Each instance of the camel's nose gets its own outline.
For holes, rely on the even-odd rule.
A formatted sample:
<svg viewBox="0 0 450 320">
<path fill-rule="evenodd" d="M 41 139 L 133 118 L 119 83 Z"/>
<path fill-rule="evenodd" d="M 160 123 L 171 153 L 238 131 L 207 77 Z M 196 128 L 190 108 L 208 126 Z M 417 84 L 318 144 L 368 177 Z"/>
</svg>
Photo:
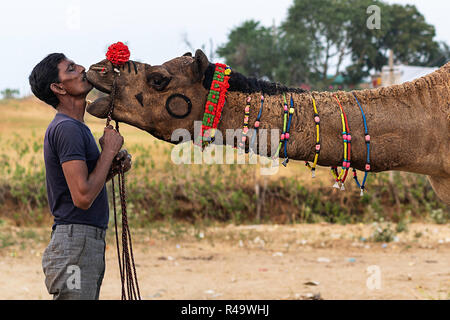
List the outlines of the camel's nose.
<svg viewBox="0 0 450 320">
<path fill-rule="evenodd" d="M 111 71 L 111 66 L 108 64 L 106 59 L 98 63 L 91 65 L 86 73 L 87 80 L 91 83 L 94 87 L 102 92 L 109 94 L 111 92 L 111 88 L 113 83 L 113 74 Z"/>
<path fill-rule="evenodd" d="M 95 65 L 94 65 L 89 68 L 89 71 L 95 72 L 106 73 L 108 72 L 108 70 L 107 66 Z"/>
<path fill-rule="evenodd" d="M 106 59 L 105 59 L 100 62 L 92 65 L 89 67 L 89 71 L 96 72 L 103 74 L 106 74 L 109 70 L 109 64 L 108 64 Z"/>
</svg>

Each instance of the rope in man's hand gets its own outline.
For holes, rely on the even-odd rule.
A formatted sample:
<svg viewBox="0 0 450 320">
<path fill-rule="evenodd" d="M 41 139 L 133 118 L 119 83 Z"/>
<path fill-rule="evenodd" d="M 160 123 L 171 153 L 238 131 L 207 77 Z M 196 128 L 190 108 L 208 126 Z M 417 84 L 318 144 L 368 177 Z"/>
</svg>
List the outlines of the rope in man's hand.
<svg viewBox="0 0 450 320">
<path fill-rule="evenodd" d="M 126 203 L 126 195 L 125 172 L 131 168 L 131 156 L 123 149 L 116 157 L 111 167 L 112 198 L 113 206 L 117 252 L 122 287 L 121 300 L 132 300 L 141 299 L 137 277 L 134 259 L 132 244 L 131 234 L 128 223 Z M 115 179 L 114 177 L 117 173 L 121 208 L 122 214 L 122 252 L 120 248 L 118 232 L 117 214 L 115 188 Z M 118 130 L 117 121 L 116 123 L 116 130 Z"/>
<path fill-rule="evenodd" d="M 116 168 L 112 164 L 111 171 L 111 175 L 115 229 L 115 233 L 119 268 L 122 287 L 121 300 L 141 300 L 134 259 L 132 244 L 131 234 L 128 223 L 126 204 L 126 196 L 125 173 L 129 168 L 126 171 L 126 161 L 119 161 L 120 165 Z M 113 64 L 114 76 L 111 93 L 111 103 L 106 122 L 106 127 L 110 126 L 113 114 L 115 97 L 117 88 L 116 83 L 117 77 L 120 76 L 120 71 L 115 67 L 129 60 L 129 52 L 127 47 L 120 42 L 112 45 L 108 48 L 107 59 Z M 118 170 L 118 179 L 120 199 L 122 215 L 122 253 L 119 244 L 117 216 L 115 189 L 114 176 L 114 169 Z M 119 124 L 116 120 L 116 131 L 119 132 Z M 131 169 L 131 155 L 129 155 L 129 163 Z M 120 153 L 115 157 L 120 159 Z"/>
</svg>

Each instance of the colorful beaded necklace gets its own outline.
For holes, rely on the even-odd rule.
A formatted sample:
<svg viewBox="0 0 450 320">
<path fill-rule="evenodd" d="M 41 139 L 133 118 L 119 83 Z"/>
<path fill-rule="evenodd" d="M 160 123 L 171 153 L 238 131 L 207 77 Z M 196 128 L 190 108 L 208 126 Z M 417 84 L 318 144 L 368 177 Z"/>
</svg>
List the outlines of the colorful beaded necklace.
<svg viewBox="0 0 450 320">
<path fill-rule="evenodd" d="M 221 117 L 223 107 L 225 103 L 227 91 L 229 87 L 229 80 L 231 72 L 231 68 L 224 64 L 216 63 L 212 81 L 205 106 L 200 135 L 196 140 L 196 144 L 200 146 L 205 147 L 214 141 L 215 132 Z"/>
<path fill-rule="evenodd" d="M 293 115 L 294 111 L 294 107 L 292 95 L 291 94 L 290 100 L 289 117 L 287 126 L 284 138 L 284 150 L 285 158 L 282 164 L 286 167 L 286 166 L 289 161 L 287 153 L 287 143 L 289 139 L 290 135 L 289 133 Z"/>
<path fill-rule="evenodd" d="M 364 195 L 365 184 L 368 173 L 370 170 L 370 136 L 368 132 L 368 129 L 365 115 L 363 109 L 361 105 L 356 97 L 356 96 L 353 92 L 353 95 L 361 111 L 363 120 L 365 135 L 365 139 L 367 154 L 366 162 L 365 167 L 365 172 L 362 184 L 358 181 L 356 170 L 357 169 L 353 168 L 353 177 L 355 181 L 360 189 L 360 196 Z"/>
<path fill-rule="evenodd" d="M 260 107 L 259 112 L 255 121 L 254 126 L 254 130 L 253 130 L 249 148 L 251 153 L 256 153 L 253 149 L 254 143 L 256 139 L 256 135 L 257 136 L 260 124 L 260 120 L 262 113 L 264 102 L 264 97 L 265 96 L 261 95 L 261 103 Z"/>
<path fill-rule="evenodd" d="M 285 158 L 282 164 L 286 167 L 286 166 L 289 161 L 287 154 L 287 143 L 290 137 L 289 133 L 291 122 L 293 116 L 294 110 L 293 106 L 294 106 L 292 97 L 291 95 L 290 102 L 290 108 L 288 108 L 288 104 L 287 103 L 285 94 L 283 94 L 284 103 L 283 107 L 284 111 L 283 116 L 283 129 L 282 133 L 280 137 L 280 141 L 276 152 L 273 158 L 275 158 L 278 156 L 281 149 L 283 142 L 284 144 L 284 152 Z"/>
<path fill-rule="evenodd" d="M 240 144 L 239 142 L 239 147 L 243 149 L 244 149 L 246 140 L 247 140 L 248 126 L 250 111 L 250 107 L 251 97 L 248 97 L 246 101 L 247 101 L 247 104 L 245 108 L 244 122 L 242 136 Z"/>
<path fill-rule="evenodd" d="M 350 167 L 351 145 L 351 135 L 350 135 L 348 123 L 346 115 L 343 109 L 337 96 L 334 96 L 339 106 L 343 130 L 342 128 L 342 134 L 344 145 L 344 159 L 342 165 L 342 169 L 339 175 L 337 173 L 337 167 L 331 167 L 331 171 L 336 181 L 332 187 L 339 188 L 339 182 L 341 182 L 340 190 L 345 190 L 344 183 L 348 173 Z"/>
<path fill-rule="evenodd" d="M 317 164 L 321 146 L 320 143 L 320 120 L 316 105 L 315 98 L 311 95 L 314 111 L 314 120 L 316 128 L 316 138 L 315 151 L 315 155 L 312 167 L 307 160 L 306 162 L 305 160 L 305 165 L 311 170 L 312 178 L 315 178 L 315 169 Z"/>
</svg>

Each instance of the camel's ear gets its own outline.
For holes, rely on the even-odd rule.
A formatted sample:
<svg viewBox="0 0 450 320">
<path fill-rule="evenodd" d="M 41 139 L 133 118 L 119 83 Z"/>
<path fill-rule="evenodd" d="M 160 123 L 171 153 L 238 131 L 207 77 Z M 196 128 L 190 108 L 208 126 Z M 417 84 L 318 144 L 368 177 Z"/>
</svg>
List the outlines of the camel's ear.
<svg viewBox="0 0 450 320">
<path fill-rule="evenodd" d="M 203 52 L 203 51 L 199 49 L 197 50 L 196 50 L 194 59 L 193 68 L 194 77 L 198 80 L 202 79 L 209 64 L 208 58 L 206 56 Z"/>
<path fill-rule="evenodd" d="M 183 54 L 183 56 L 187 56 L 192 57 L 192 53 L 190 52 L 185 52 L 187 53 Z"/>
</svg>

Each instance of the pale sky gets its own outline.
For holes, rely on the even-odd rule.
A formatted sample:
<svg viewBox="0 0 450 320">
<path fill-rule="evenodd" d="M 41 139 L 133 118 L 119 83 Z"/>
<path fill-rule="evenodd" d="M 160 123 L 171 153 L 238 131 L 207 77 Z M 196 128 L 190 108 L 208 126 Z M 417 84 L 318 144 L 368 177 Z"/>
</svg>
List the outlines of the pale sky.
<svg viewBox="0 0 450 320">
<path fill-rule="evenodd" d="M 159 1 L 71 0 L 67 1 L 55 0 L 2 1 L 0 6 L 2 14 L 0 20 L 0 90 L 7 88 L 17 88 L 24 94 L 30 94 L 28 77 L 33 67 L 48 54 L 54 52 L 64 52 L 69 58 L 86 67 L 104 58 L 108 45 L 118 41 L 127 42 L 131 53 L 131 59 L 145 62 L 154 65 L 159 64 L 190 51 L 182 38 L 185 34 L 193 47 L 198 48 L 206 44 L 205 52 L 208 56 L 212 39 L 214 48 L 226 42 L 229 31 L 249 18 L 259 21 L 265 26 L 278 25 L 284 20 L 293 0 L 231 0 L 223 1 L 201 0 L 190 1 L 172 0 Z M 450 1 L 434 0 L 388 0 L 387 3 L 414 4 L 425 17 L 426 21 L 434 25 L 437 33 L 436 40 L 442 40 L 450 44 L 450 20 L 447 15 L 450 10 Z M 213 62 L 221 62 L 216 58 Z"/>
</svg>

